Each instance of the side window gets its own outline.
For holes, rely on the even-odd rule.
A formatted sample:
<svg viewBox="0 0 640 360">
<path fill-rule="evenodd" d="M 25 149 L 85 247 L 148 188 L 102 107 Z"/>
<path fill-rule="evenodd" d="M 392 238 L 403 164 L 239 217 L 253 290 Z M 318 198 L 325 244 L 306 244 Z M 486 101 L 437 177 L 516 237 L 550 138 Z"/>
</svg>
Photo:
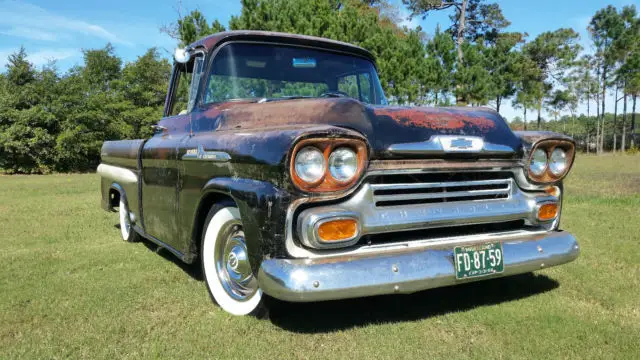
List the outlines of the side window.
<svg viewBox="0 0 640 360">
<path fill-rule="evenodd" d="M 197 95 L 197 91 L 199 86 L 202 75 L 204 64 L 204 56 L 198 56 L 194 61 L 191 84 L 189 91 L 189 101 L 187 111 L 190 112 L 194 107 Z"/>
<path fill-rule="evenodd" d="M 370 73 L 360 73 L 358 76 L 358 83 L 360 91 L 360 100 L 366 103 L 370 104 L 374 102 L 372 83 L 370 79 Z"/>
<path fill-rule="evenodd" d="M 338 90 L 347 94 L 351 97 L 358 99 L 363 102 L 368 103 L 374 103 L 370 74 L 368 73 L 360 73 L 358 74 L 353 74 L 342 77 L 338 79 Z"/>
<path fill-rule="evenodd" d="M 174 67 L 175 75 L 173 87 L 173 94 L 171 99 L 170 108 L 168 112 L 168 116 L 173 116 L 187 114 L 192 110 L 196 100 L 197 91 L 204 65 L 204 60 L 202 56 L 196 56 L 191 62 L 184 64 L 176 63 Z"/>
<path fill-rule="evenodd" d="M 338 90 L 347 94 L 351 97 L 358 99 L 360 98 L 358 93 L 357 80 L 356 75 L 350 75 L 339 78 L 338 83 Z"/>
</svg>

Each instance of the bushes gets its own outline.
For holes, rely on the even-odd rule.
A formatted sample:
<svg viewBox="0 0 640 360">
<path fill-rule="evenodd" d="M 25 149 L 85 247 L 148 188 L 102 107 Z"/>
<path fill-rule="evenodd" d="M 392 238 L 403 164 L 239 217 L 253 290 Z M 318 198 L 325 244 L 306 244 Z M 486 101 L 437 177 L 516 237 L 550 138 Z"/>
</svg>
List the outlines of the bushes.
<svg viewBox="0 0 640 360">
<path fill-rule="evenodd" d="M 34 68 L 26 59 L 27 55 L 23 48 L 10 56 L 6 72 L 0 75 L 0 169 L 10 173 L 45 173 L 53 171 L 87 171 L 95 168 L 99 162 L 100 149 L 104 140 L 147 137 L 152 133 L 149 126 L 161 118 L 166 89 L 170 74 L 170 65 L 166 59 L 161 59 L 156 49 L 152 48 L 134 62 L 122 66 L 122 62 L 114 53 L 114 48 L 108 45 L 102 49 L 85 51 L 83 66 L 73 68 L 60 76 L 52 64 L 39 70 Z"/>
</svg>

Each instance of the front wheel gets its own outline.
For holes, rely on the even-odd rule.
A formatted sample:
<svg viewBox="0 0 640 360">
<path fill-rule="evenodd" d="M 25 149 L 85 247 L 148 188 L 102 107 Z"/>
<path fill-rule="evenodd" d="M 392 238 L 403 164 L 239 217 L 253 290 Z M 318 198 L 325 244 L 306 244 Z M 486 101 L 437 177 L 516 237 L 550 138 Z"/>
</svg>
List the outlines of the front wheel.
<svg viewBox="0 0 640 360">
<path fill-rule="evenodd" d="M 130 214 L 129 209 L 125 200 L 123 196 L 120 197 L 119 207 L 120 227 L 122 239 L 129 242 L 135 242 L 139 240 L 139 236 L 137 232 L 133 229 L 130 218 Z"/>
<path fill-rule="evenodd" d="M 264 304 L 263 294 L 254 275 L 249 261 L 242 221 L 237 207 L 228 205 L 214 205 L 209 212 L 204 228 L 203 241 L 201 248 L 201 261 L 205 280 L 210 296 L 222 309 L 234 315 L 250 315 L 262 316 L 266 311 Z"/>
</svg>

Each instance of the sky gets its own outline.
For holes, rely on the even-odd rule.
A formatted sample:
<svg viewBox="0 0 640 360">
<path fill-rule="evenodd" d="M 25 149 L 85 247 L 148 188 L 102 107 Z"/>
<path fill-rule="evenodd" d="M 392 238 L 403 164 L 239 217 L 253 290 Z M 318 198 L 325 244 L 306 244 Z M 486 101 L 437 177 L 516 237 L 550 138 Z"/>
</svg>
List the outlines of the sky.
<svg viewBox="0 0 640 360">
<path fill-rule="evenodd" d="M 169 57 L 176 45 L 174 40 L 159 31 L 160 27 L 176 21 L 180 10 L 183 14 L 197 8 L 211 21 L 216 18 L 226 25 L 233 14 L 239 14 L 241 9 L 240 0 L 111 0 L 107 1 L 87 0 L 30 0 L 26 1 L 0 0 L 0 66 L 3 72 L 7 57 L 22 45 L 26 48 L 30 61 L 39 67 L 54 59 L 61 72 L 82 63 L 82 49 L 102 48 L 109 41 L 116 49 L 116 53 L 126 61 L 133 61 L 151 47 L 158 47 L 164 56 Z M 612 0 L 608 1 L 588 0 L 497 0 L 505 16 L 512 24 L 506 31 L 528 32 L 530 39 L 545 31 L 550 31 L 563 27 L 571 27 L 579 32 L 585 53 L 593 51 L 586 28 L 591 16 L 598 10 L 610 4 L 620 8 L 634 3 L 640 10 L 640 0 Z M 439 24 L 443 29 L 450 25 L 448 10 L 434 13 L 423 19 L 419 17 L 405 20 L 403 24 L 412 27 L 420 26 L 429 36 Z M 510 121 L 515 115 L 522 116 L 521 111 L 515 111 L 508 101 L 501 109 L 501 114 Z M 401 5 L 401 0 L 390 0 L 400 6 L 403 17 L 407 18 L 409 14 Z M 606 108 L 613 109 L 613 96 L 608 96 Z M 586 112 L 586 105 L 582 105 L 578 112 Z M 528 121 L 535 115 L 530 112 Z"/>
</svg>

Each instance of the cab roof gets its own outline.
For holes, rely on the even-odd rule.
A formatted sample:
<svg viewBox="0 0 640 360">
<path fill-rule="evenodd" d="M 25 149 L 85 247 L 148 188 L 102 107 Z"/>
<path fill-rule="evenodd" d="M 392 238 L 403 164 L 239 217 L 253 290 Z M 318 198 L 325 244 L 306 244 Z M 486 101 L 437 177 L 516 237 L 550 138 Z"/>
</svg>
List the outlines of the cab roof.
<svg viewBox="0 0 640 360">
<path fill-rule="evenodd" d="M 309 46 L 324 49 L 343 52 L 360 56 L 375 62 L 375 58 L 372 53 L 365 49 L 348 43 L 319 37 L 286 33 L 263 31 L 241 30 L 235 31 L 227 31 L 214 34 L 201 39 L 191 44 L 190 47 L 195 48 L 203 48 L 208 51 L 225 42 L 234 41 L 270 42 L 303 46 Z"/>
</svg>

